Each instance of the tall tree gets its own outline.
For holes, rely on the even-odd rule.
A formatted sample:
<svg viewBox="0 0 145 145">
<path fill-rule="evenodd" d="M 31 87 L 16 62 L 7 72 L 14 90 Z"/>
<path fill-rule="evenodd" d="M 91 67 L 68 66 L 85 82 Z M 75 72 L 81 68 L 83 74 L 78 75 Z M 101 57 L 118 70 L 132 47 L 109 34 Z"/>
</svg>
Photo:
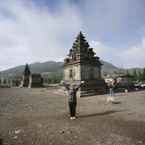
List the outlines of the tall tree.
<svg viewBox="0 0 145 145">
<path fill-rule="evenodd" d="M 139 71 L 138 74 L 138 80 L 141 81 L 142 81 L 142 75 L 143 77 L 142 71 Z"/>
<path fill-rule="evenodd" d="M 145 81 L 145 67 L 143 70 L 142 76 L 142 80 Z"/>
<path fill-rule="evenodd" d="M 130 70 L 126 70 L 126 75 L 128 76 L 132 76 L 129 71 Z"/>
<path fill-rule="evenodd" d="M 134 69 L 133 74 L 134 81 L 137 81 L 138 79 L 138 77 L 136 69 Z"/>
</svg>

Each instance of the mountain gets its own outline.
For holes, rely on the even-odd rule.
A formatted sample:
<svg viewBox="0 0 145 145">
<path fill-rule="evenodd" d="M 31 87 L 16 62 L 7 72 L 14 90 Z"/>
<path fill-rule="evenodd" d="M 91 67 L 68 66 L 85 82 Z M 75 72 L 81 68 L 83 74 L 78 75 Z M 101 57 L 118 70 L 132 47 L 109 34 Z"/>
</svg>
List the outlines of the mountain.
<svg viewBox="0 0 145 145">
<path fill-rule="evenodd" d="M 58 74 L 62 74 L 63 70 L 63 62 L 47 61 L 48 62 L 44 62 L 42 63 L 38 62 L 30 64 L 29 65 L 30 69 L 32 73 L 44 73 L 55 74 L 53 73 Z M 18 66 L 4 71 L 0 72 L 4 77 L 11 76 L 21 76 L 24 70 L 25 65 L 20 65 L 22 66 Z M 101 60 L 102 66 L 102 70 L 103 74 L 109 74 L 107 73 L 112 74 L 116 72 L 120 72 L 118 71 L 122 70 L 112 64 L 108 62 Z"/>
<path fill-rule="evenodd" d="M 112 64 L 108 62 L 101 60 L 102 65 L 103 63 L 102 68 L 102 74 L 111 74 L 124 72 L 124 70 L 115 66 Z"/>
<path fill-rule="evenodd" d="M 42 63 L 38 62 L 30 64 L 29 65 L 31 72 L 32 73 L 42 73 L 46 72 L 53 73 L 53 72 L 57 73 L 62 72 L 63 66 L 63 62 L 47 61 L 48 62 L 44 62 Z M 6 77 L 7 76 L 21 76 L 24 70 L 25 66 L 26 65 L 19 65 L 21 66 L 17 66 L 13 68 L 3 71 L 0 72 L 2 76 Z"/>
</svg>

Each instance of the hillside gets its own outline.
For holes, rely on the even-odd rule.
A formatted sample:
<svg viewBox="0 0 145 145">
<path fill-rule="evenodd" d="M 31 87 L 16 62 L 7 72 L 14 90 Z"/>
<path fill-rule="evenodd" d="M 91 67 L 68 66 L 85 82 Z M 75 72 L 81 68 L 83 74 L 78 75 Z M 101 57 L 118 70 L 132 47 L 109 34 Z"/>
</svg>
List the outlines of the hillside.
<svg viewBox="0 0 145 145">
<path fill-rule="evenodd" d="M 40 63 L 40 62 L 29 64 L 31 72 L 34 73 L 46 73 L 46 72 L 50 74 L 54 74 L 52 73 L 58 74 L 62 74 L 63 68 L 63 62 L 47 61 L 48 62 L 44 62 Z M 1 72 L 2 75 L 6 77 L 9 76 L 21 76 L 24 70 L 25 65 L 21 65 Z M 105 61 L 101 61 L 102 65 L 103 63 L 102 69 L 102 73 L 105 74 L 113 74 L 113 73 L 122 71 L 124 69 L 119 69 L 119 68 L 110 63 Z"/>
<path fill-rule="evenodd" d="M 105 74 L 112 74 L 117 72 L 124 71 L 124 70 L 119 68 L 108 62 L 101 60 L 102 65 L 103 63 L 102 68 L 102 73 Z"/>
<path fill-rule="evenodd" d="M 30 64 L 29 65 L 31 72 L 34 73 L 48 74 L 48 75 L 50 79 L 53 78 L 62 78 L 63 66 L 63 62 L 48 61 L 46 62 L 38 62 Z M 101 60 L 102 66 L 102 72 L 103 76 L 109 74 L 113 75 L 125 73 L 128 71 L 130 74 L 134 74 L 133 73 L 135 69 L 137 73 L 138 74 L 144 70 L 141 68 L 137 68 L 123 69 L 119 68 L 108 62 Z M 25 65 L 20 65 L 22 66 L 17 66 L 13 68 L 0 72 L 0 78 L 1 76 L 5 77 L 9 77 L 22 76 L 23 70 L 24 72 Z"/>
<path fill-rule="evenodd" d="M 46 62 L 40 63 L 40 62 L 29 64 L 30 69 L 32 73 L 40 73 L 49 72 L 51 73 L 56 72 L 54 73 L 58 72 L 62 72 L 63 64 L 63 62 L 48 61 Z M 0 73 L 4 76 L 18 76 L 22 75 L 23 71 L 24 71 L 25 65 L 20 65 L 22 66 L 17 66 L 13 68 L 3 71 Z"/>
</svg>

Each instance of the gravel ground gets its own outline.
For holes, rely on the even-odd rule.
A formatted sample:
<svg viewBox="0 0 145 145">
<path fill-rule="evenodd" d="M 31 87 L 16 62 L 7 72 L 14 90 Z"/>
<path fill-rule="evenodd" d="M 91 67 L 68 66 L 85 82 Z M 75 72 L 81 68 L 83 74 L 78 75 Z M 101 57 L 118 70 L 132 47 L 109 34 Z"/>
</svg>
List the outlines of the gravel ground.
<svg viewBox="0 0 145 145">
<path fill-rule="evenodd" d="M 82 98 L 78 98 L 77 115 L 77 120 L 70 120 L 68 112 L 67 98 L 64 93 L 61 89 L 48 89 L 44 88 L 40 89 L 8 88 L 4 88 L 0 90 L 0 145 L 145 145 L 145 91 L 128 93 L 116 94 L 115 97 L 115 102 L 114 104 L 106 102 L 107 95 L 88 97 Z"/>
</svg>

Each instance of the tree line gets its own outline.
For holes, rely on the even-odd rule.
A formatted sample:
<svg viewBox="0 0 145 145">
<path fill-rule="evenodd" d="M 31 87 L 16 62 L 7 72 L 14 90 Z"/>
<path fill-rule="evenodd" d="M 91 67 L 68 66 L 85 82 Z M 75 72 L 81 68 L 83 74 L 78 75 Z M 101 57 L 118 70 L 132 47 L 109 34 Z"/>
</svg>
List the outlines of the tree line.
<svg viewBox="0 0 145 145">
<path fill-rule="evenodd" d="M 132 81 L 145 81 L 145 67 L 143 70 L 140 70 L 134 69 L 131 73 L 128 69 L 126 73 L 126 74 L 132 78 Z"/>
</svg>

